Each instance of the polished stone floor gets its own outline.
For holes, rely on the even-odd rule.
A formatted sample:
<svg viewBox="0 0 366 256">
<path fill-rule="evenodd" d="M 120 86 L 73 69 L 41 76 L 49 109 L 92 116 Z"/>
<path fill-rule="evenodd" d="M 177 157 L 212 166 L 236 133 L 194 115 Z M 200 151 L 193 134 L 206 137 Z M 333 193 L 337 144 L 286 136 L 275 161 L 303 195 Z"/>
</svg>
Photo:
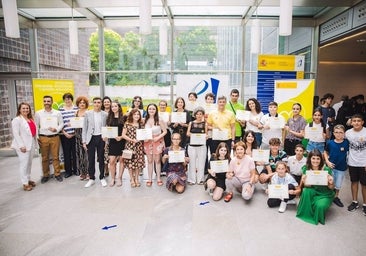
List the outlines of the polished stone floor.
<svg viewBox="0 0 366 256">
<path fill-rule="evenodd" d="M 127 170 L 125 173 L 122 187 L 101 187 L 99 180 L 91 188 L 84 188 L 85 181 L 81 181 L 75 175 L 60 183 L 53 179 L 45 184 L 40 184 L 40 158 L 34 158 L 32 177 L 38 184 L 33 191 L 27 192 L 22 190 L 18 173 L 18 157 L 0 157 L 0 256 L 17 255 L 155 255 L 280 255 L 366 255 L 366 217 L 362 213 L 361 208 L 351 213 L 345 208 L 339 208 L 333 204 L 328 212 L 325 225 L 312 225 L 295 218 L 296 206 L 289 205 L 285 213 L 278 213 L 277 209 L 269 209 L 266 204 L 266 196 L 258 185 L 253 200 L 245 203 L 237 194 L 229 204 L 223 201 L 213 202 L 201 186 L 197 185 L 191 186 L 181 195 L 169 192 L 165 187 L 158 187 L 155 182 L 150 189 L 143 184 L 140 188 L 130 188 Z M 340 196 L 346 206 L 350 201 L 350 184 L 347 178 Z M 116 225 L 106 231 L 101 228 Z"/>
</svg>

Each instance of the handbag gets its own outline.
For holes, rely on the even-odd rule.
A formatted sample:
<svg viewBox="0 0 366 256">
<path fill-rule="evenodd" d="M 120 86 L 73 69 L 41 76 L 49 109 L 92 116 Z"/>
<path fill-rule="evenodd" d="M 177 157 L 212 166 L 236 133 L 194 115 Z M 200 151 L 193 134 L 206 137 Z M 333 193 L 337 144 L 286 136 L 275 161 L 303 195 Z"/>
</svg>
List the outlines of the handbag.
<svg viewBox="0 0 366 256">
<path fill-rule="evenodd" d="M 133 151 L 131 150 L 124 149 L 126 150 L 123 150 L 122 154 L 122 158 L 127 159 L 132 159 Z"/>
</svg>

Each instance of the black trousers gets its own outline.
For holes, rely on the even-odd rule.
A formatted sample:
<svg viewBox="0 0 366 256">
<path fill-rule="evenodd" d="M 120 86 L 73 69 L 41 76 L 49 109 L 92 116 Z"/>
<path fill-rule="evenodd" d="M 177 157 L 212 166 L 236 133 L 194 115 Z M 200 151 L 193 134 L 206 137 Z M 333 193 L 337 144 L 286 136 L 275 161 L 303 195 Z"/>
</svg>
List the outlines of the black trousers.
<svg viewBox="0 0 366 256">
<path fill-rule="evenodd" d="M 74 174 L 72 173 L 77 174 L 76 157 L 76 140 L 74 135 L 72 138 L 67 138 L 66 136 L 62 135 L 60 137 L 63 150 L 65 175 L 66 174 L 70 174 L 68 175 Z"/>
<path fill-rule="evenodd" d="M 104 177 L 104 165 L 105 167 L 104 160 L 104 151 L 105 143 L 102 138 L 101 135 L 93 135 L 88 145 L 87 146 L 88 152 L 87 150 L 89 164 L 88 171 L 90 179 L 95 180 L 95 153 L 97 153 L 97 158 L 99 165 L 99 179 L 103 179 Z"/>
</svg>

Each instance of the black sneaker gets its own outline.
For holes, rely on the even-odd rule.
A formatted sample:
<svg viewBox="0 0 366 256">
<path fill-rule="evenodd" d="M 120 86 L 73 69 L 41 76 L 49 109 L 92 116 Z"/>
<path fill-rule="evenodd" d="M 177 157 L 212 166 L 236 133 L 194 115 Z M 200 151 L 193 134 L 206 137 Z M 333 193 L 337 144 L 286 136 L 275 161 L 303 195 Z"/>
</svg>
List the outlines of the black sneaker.
<svg viewBox="0 0 366 256">
<path fill-rule="evenodd" d="M 335 197 L 333 201 L 336 205 L 340 207 L 344 207 L 344 205 L 339 198 L 340 197 Z"/>
<path fill-rule="evenodd" d="M 361 206 L 363 207 L 363 213 L 366 217 L 366 206 L 365 205 Z"/>
<path fill-rule="evenodd" d="M 348 207 L 348 211 L 352 212 L 359 208 L 359 206 L 358 202 L 352 202 Z"/>
<path fill-rule="evenodd" d="M 41 179 L 41 183 L 43 184 L 47 182 L 48 182 L 49 178 L 50 177 L 46 177 L 44 175 Z"/>
<path fill-rule="evenodd" d="M 55 179 L 60 182 L 64 181 L 62 180 L 64 179 L 60 176 L 62 175 L 57 175 L 59 176 L 55 176 Z"/>
</svg>

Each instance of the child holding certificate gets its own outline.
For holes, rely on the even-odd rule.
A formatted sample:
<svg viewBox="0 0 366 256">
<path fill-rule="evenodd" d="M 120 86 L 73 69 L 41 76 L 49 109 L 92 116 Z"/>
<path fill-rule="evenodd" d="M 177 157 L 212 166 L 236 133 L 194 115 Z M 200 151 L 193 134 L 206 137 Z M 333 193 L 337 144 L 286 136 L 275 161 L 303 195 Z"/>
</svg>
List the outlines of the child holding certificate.
<svg viewBox="0 0 366 256">
<path fill-rule="evenodd" d="M 183 193 L 185 189 L 187 177 L 186 176 L 186 167 L 190 159 L 186 156 L 184 148 L 180 147 L 181 137 L 179 133 L 172 133 L 172 143 L 170 147 L 165 149 L 163 154 L 162 161 L 164 165 L 167 165 L 166 170 L 166 175 L 167 177 L 166 182 L 166 186 L 168 190 L 173 191 L 177 191 L 177 193 Z M 176 152 L 176 155 L 181 155 L 183 151 L 184 156 L 181 160 L 177 159 L 170 159 L 170 156 L 173 156 Z"/>
<path fill-rule="evenodd" d="M 224 199 L 225 202 L 229 202 L 233 196 L 234 189 L 237 189 L 241 193 L 243 200 L 250 200 L 254 193 L 255 188 L 256 170 L 254 160 L 249 156 L 245 154 L 246 147 L 244 142 L 240 141 L 234 145 L 234 152 L 235 157 L 230 161 L 228 173 L 227 171 L 226 175 L 226 179 L 225 183 L 227 188 L 227 194 Z"/>
<path fill-rule="evenodd" d="M 325 125 L 322 120 L 322 113 L 320 108 L 314 110 L 313 115 L 313 121 L 306 125 L 305 130 L 305 138 L 309 140 L 306 149 L 309 152 L 317 148 L 320 152 L 324 152 L 325 141 L 327 136 L 326 133 L 326 129 Z"/>
<path fill-rule="evenodd" d="M 334 198 L 334 183 L 332 174 L 332 170 L 324 164 L 324 160 L 321 152 L 317 148 L 309 153 L 307 159 L 307 163 L 302 169 L 303 173 L 300 185 L 302 189 L 300 200 L 297 211 L 297 217 L 309 223 L 317 225 L 318 223 L 325 224 L 325 216 L 326 212 L 331 205 Z M 327 185 L 312 185 L 308 184 L 307 179 L 306 171 L 327 171 Z"/>
<path fill-rule="evenodd" d="M 190 122 L 188 127 L 187 134 L 189 138 L 188 150 L 188 154 L 190 158 L 190 162 L 188 172 L 188 184 L 193 185 L 197 182 L 198 185 L 203 185 L 204 181 L 204 172 L 205 164 L 207 153 L 206 143 L 207 135 L 207 125 L 204 118 L 205 112 L 202 107 L 197 107 L 193 112 L 194 121 Z"/>
<path fill-rule="evenodd" d="M 208 172 L 208 177 L 205 185 L 205 189 L 209 188 L 209 193 L 212 197 L 214 201 L 217 201 L 221 199 L 223 195 L 223 193 L 226 189 L 225 181 L 226 177 L 226 172 L 220 172 L 216 173 L 211 167 L 209 163 Z M 230 151 L 226 143 L 222 142 L 220 142 L 216 150 L 215 155 L 214 153 L 210 161 L 221 161 L 226 160 L 230 163 Z"/>
<path fill-rule="evenodd" d="M 132 109 L 129 113 L 122 132 L 122 136 L 126 141 L 125 150 L 129 150 L 133 152 L 132 157 L 129 159 L 125 158 L 124 161 L 125 166 L 127 167 L 129 172 L 130 178 L 131 187 L 140 187 L 141 185 L 139 181 L 139 175 L 142 170 L 145 166 L 145 160 L 144 155 L 143 142 L 136 139 L 136 130 L 141 128 L 142 117 L 139 109 Z"/>
<path fill-rule="evenodd" d="M 296 204 L 296 203 L 293 199 L 299 194 L 301 190 L 298 185 L 298 184 L 294 178 L 287 171 L 287 166 L 285 162 L 280 161 L 276 163 L 276 173 L 272 176 L 271 181 L 271 185 L 283 185 L 288 186 L 288 199 L 285 199 L 281 197 L 283 196 L 278 197 L 276 196 L 272 198 L 271 197 L 271 193 L 269 193 L 269 197 L 267 201 L 267 205 L 271 208 L 280 206 L 279 207 L 278 211 L 281 213 L 285 212 L 288 203 Z M 268 189 L 267 192 L 268 194 Z"/>
</svg>

